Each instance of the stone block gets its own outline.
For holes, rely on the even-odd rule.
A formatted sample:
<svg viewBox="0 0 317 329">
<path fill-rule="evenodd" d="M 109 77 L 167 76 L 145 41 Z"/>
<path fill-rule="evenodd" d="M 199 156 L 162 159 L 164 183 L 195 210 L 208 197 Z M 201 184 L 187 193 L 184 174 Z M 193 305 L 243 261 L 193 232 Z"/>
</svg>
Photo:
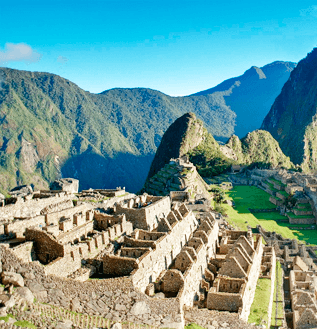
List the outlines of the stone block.
<svg viewBox="0 0 317 329">
<path fill-rule="evenodd" d="M 19 274 L 12 272 L 8 272 L 4 271 L 3 273 L 2 271 L 2 282 L 4 285 L 11 284 L 15 286 L 16 287 L 22 287 L 24 286 L 24 282 L 23 277 Z"/>
<path fill-rule="evenodd" d="M 63 179 L 56 180 L 51 184 L 50 189 L 51 190 L 59 191 L 63 191 L 71 193 L 78 193 L 79 184 L 79 180 L 72 178 L 61 178 Z"/>
</svg>

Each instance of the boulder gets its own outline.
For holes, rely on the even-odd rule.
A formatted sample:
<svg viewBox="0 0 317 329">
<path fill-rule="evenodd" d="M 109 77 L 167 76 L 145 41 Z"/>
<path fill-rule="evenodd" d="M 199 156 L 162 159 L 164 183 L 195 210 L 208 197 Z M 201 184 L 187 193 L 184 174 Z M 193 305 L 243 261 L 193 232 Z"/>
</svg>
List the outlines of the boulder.
<svg viewBox="0 0 317 329">
<path fill-rule="evenodd" d="M 118 322 L 114 323 L 111 327 L 111 329 L 122 329 L 122 325 L 119 323 Z"/>
<path fill-rule="evenodd" d="M 10 308 L 14 306 L 15 304 L 15 299 L 13 295 L 7 294 L 1 294 L 0 297 L 0 306 L 3 307 Z"/>
<path fill-rule="evenodd" d="M 7 307 L 3 306 L 2 308 L 0 305 L 0 317 L 4 317 L 7 316 L 7 312 L 5 311 L 7 311 Z M 0 323 L 1 325 L 1 320 Z"/>
<path fill-rule="evenodd" d="M 145 301 L 139 301 L 141 302 L 136 302 L 131 309 L 130 313 L 133 315 L 142 315 L 150 313 L 150 310 L 148 306 Z"/>
<path fill-rule="evenodd" d="M 17 186 L 14 188 L 9 192 L 8 192 L 10 196 L 17 198 L 18 197 L 25 197 L 25 196 L 33 194 L 33 190 L 31 186 L 29 185 L 20 185 L 22 186 Z"/>
<path fill-rule="evenodd" d="M 29 283 L 28 286 L 31 291 L 34 295 L 35 298 L 38 299 L 39 302 L 46 302 L 47 296 L 47 292 L 42 284 L 38 283 L 33 281 L 34 282 Z"/>
<path fill-rule="evenodd" d="M 22 299 L 30 303 L 33 303 L 34 300 L 34 296 L 30 290 L 26 287 L 19 287 L 15 289 L 15 294 L 19 296 Z"/>
<path fill-rule="evenodd" d="M 2 282 L 4 285 L 11 284 L 15 286 L 16 287 L 22 287 L 24 286 L 24 282 L 23 277 L 19 274 L 12 272 L 8 272 L 4 271 L 3 273 L 2 271 Z"/>
<path fill-rule="evenodd" d="M 73 193 L 78 193 L 79 184 L 79 180 L 72 178 L 61 178 L 63 179 L 55 180 L 51 185 L 49 190 L 62 191 Z"/>
</svg>

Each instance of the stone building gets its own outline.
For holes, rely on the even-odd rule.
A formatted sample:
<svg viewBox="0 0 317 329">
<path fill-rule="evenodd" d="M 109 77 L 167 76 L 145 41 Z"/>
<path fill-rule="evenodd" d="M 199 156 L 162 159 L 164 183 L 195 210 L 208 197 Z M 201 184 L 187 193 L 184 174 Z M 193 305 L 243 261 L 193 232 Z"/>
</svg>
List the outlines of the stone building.
<svg viewBox="0 0 317 329">
<path fill-rule="evenodd" d="M 88 190 L 75 195 L 68 192 L 40 191 L 19 201 L 0 208 L 3 214 L 2 239 L 0 243 L 0 270 L 20 274 L 24 279 L 25 286 L 30 289 L 38 301 L 84 314 L 103 316 L 115 321 L 141 323 L 159 327 L 184 328 L 184 307 L 197 307 L 236 312 L 241 319 L 247 320 L 253 298 L 258 275 L 273 276 L 273 246 L 263 248 L 261 235 L 255 235 L 250 231 L 233 231 L 220 214 L 211 213 L 205 205 L 189 204 L 186 193 L 183 202 L 176 193 L 171 196 L 159 197 L 144 194 L 139 196 L 122 194 L 116 191 Z M 105 193 L 115 193 L 104 200 Z M 297 261 L 295 265 L 303 269 L 303 264 Z M 95 197 L 97 202 L 88 202 Z M 94 277 L 99 280 L 87 280 Z M 25 207 L 34 206 L 32 210 Z"/>
<path fill-rule="evenodd" d="M 125 203 L 117 205 L 115 210 L 116 214 L 125 214 L 133 224 L 133 227 L 151 231 L 157 227 L 161 218 L 167 216 L 170 211 L 171 206 L 171 202 L 168 196 L 164 197 L 152 196 L 146 195 L 148 194 L 144 194 L 128 200 Z"/>
<path fill-rule="evenodd" d="M 255 292 L 256 283 L 260 274 L 263 250 L 262 237 L 258 233 L 255 242 L 250 231 L 246 232 L 238 231 L 227 231 L 220 244 L 220 254 L 226 254 L 225 257 L 218 257 L 218 263 L 220 260 L 220 268 L 211 288 L 208 292 L 207 301 L 207 308 L 225 311 L 238 312 L 240 318 L 247 320 L 249 315 Z"/>
<path fill-rule="evenodd" d="M 292 270 L 289 277 L 290 283 L 291 300 L 293 316 L 293 329 L 316 328 L 317 326 L 317 300 L 316 302 L 317 294 L 317 278 L 313 272 L 308 271 L 296 270 Z"/>
</svg>

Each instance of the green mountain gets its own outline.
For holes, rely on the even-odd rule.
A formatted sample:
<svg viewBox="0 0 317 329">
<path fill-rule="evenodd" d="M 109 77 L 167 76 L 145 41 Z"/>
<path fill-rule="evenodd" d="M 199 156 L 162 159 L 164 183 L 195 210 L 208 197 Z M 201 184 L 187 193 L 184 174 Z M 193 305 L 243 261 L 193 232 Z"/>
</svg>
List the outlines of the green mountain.
<svg viewBox="0 0 317 329">
<path fill-rule="evenodd" d="M 284 153 L 296 164 L 301 164 L 305 171 L 317 172 L 317 112 L 316 108 L 317 100 L 317 48 L 315 48 L 305 59 L 301 60 L 293 71 L 263 122 L 262 128 L 270 132 L 279 143 Z"/>
<path fill-rule="evenodd" d="M 142 187 L 157 148 L 165 131 L 174 120 L 188 112 L 193 112 L 203 121 L 208 132 L 220 140 L 226 140 L 234 133 L 236 122 L 236 115 L 226 103 L 223 93 L 216 92 L 183 97 L 171 97 L 158 91 L 144 88 L 124 89 L 112 89 L 99 94 L 92 94 L 83 90 L 73 83 L 54 74 L 22 71 L 5 68 L 0 68 L 0 191 L 4 192 L 19 184 L 33 183 L 36 188 L 47 188 L 49 183 L 59 176 L 76 178 L 80 180 L 80 189 L 91 188 L 113 188 L 117 186 L 124 186 L 131 191 L 137 191 Z"/>
<path fill-rule="evenodd" d="M 203 95 L 212 94 L 223 98 L 225 104 L 229 107 L 236 113 L 236 125 L 233 132 L 241 138 L 251 131 L 258 129 L 261 125 L 263 120 L 269 111 L 276 98 L 279 94 L 284 84 L 289 77 L 292 70 L 296 67 L 296 63 L 277 61 L 259 68 L 255 66 L 252 67 L 239 77 L 229 79 L 225 81 L 213 88 L 200 92 L 194 95 Z"/>
<path fill-rule="evenodd" d="M 286 168 L 295 168 L 289 158 L 284 155 L 277 142 L 268 131 L 257 130 L 250 133 L 244 138 L 240 140 L 237 136 L 233 135 L 225 146 L 220 146 L 217 142 L 204 126 L 203 122 L 196 117 L 194 113 L 186 113 L 175 121 L 166 131 L 158 148 L 152 163 L 145 185 L 145 189 L 149 188 L 153 189 L 152 183 L 164 183 L 166 175 L 165 171 L 170 172 L 170 159 L 188 156 L 190 161 L 195 165 L 199 174 L 204 177 L 214 176 L 222 173 L 230 169 L 233 164 L 238 164 L 263 168 L 281 167 Z M 161 174 L 162 168 L 165 168 Z M 178 182 L 171 182 L 176 184 Z"/>
<path fill-rule="evenodd" d="M 240 140 L 237 136 L 233 135 L 229 140 L 225 147 L 222 147 L 222 151 L 226 154 L 230 150 L 231 158 L 240 164 L 268 168 L 277 167 L 281 167 L 289 169 L 294 167 L 293 163 L 290 160 L 282 151 L 278 143 L 269 132 L 262 130 L 255 130 Z"/>
<path fill-rule="evenodd" d="M 96 95 L 83 90 L 73 83 L 56 75 L 46 73 L 22 71 L 4 68 L 0 68 L 1 83 L 0 98 L 0 190 L 5 191 L 19 184 L 32 183 L 38 188 L 46 188 L 50 182 L 59 176 L 71 176 L 80 180 L 80 189 L 91 187 L 106 187 L 111 188 L 125 185 L 128 190 L 135 191 L 142 187 L 155 152 L 165 130 L 177 117 L 189 111 L 194 111 L 206 124 L 207 128 L 216 135 L 229 137 L 233 131 L 235 114 L 214 95 L 182 97 L 171 97 L 157 91 L 143 88 L 129 89 L 113 89 Z"/>
</svg>

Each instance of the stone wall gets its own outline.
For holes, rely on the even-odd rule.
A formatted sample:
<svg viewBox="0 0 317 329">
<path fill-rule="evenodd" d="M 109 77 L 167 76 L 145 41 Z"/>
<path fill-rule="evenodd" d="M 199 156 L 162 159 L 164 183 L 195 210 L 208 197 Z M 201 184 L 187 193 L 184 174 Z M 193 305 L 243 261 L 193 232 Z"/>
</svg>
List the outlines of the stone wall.
<svg viewBox="0 0 317 329">
<path fill-rule="evenodd" d="M 158 238 L 155 242 L 155 248 L 144 254 L 132 262 L 130 258 L 111 255 L 105 255 L 103 263 L 104 273 L 110 274 L 113 269 L 116 275 L 120 276 L 129 274 L 124 269 L 124 262 L 127 261 L 127 264 L 137 264 L 137 268 L 131 273 L 134 285 L 144 292 L 148 284 L 155 281 L 162 271 L 167 269 L 171 264 L 173 260 L 181 250 L 192 233 L 198 225 L 195 217 L 192 212 L 188 212 L 181 220 L 177 220 L 171 225 L 172 230 Z M 145 241 L 144 247 L 148 247 L 149 245 L 147 241 L 154 241 L 129 238 L 125 240 L 129 243 L 133 242 L 140 247 L 142 246 L 142 241 Z M 148 239 L 152 233 L 147 235 L 140 232 L 135 235 L 138 239 L 139 236 Z M 115 268 L 115 263 L 120 261 L 120 267 Z M 120 273 L 120 269 L 124 270 L 124 272 Z M 129 269 L 131 269 L 131 265 L 129 265 Z M 153 234 L 158 235 L 158 234 L 153 232 Z"/>
<path fill-rule="evenodd" d="M 116 207 L 116 214 L 125 214 L 129 220 L 133 223 L 133 227 L 151 231 L 158 226 L 158 224 L 161 218 L 167 216 L 170 211 L 171 207 L 170 198 L 168 197 L 152 197 L 153 201 L 146 201 L 152 203 L 146 206 L 142 206 L 141 208 L 130 208 L 123 206 L 119 204 Z"/>
<path fill-rule="evenodd" d="M 256 288 L 256 284 L 260 273 L 262 256 L 263 252 L 263 248 L 262 239 L 261 235 L 257 235 L 255 253 L 250 271 L 248 276 L 248 280 L 246 284 L 245 293 L 243 296 L 243 307 L 240 316 L 240 318 L 246 321 L 247 321 L 250 313 L 250 309 L 253 301 Z"/>
<path fill-rule="evenodd" d="M 197 258 L 187 269 L 184 273 L 184 287 L 182 293 L 182 297 L 184 305 L 193 306 L 195 298 L 200 290 L 200 283 L 207 267 L 209 258 L 216 256 L 216 245 L 218 237 L 219 229 L 218 223 L 215 221 L 211 223 L 207 230 L 206 223 L 210 224 L 207 220 L 202 223 L 194 234 L 195 237 L 197 232 L 204 232 L 207 238 L 201 246 L 196 251 Z M 188 244 L 190 246 L 190 240 Z"/>
<path fill-rule="evenodd" d="M 72 242 L 76 240 L 79 240 L 84 237 L 87 237 L 88 233 L 92 231 L 93 231 L 94 224 L 93 221 L 88 221 L 82 225 L 74 228 L 68 232 L 59 232 L 62 233 L 57 236 L 57 240 L 61 243 L 65 243 Z"/>
<path fill-rule="evenodd" d="M 11 249 L 14 254 L 21 260 L 25 262 L 31 262 L 32 260 L 33 246 L 34 242 L 33 241 L 29 241 L 24 243 L 23 243 Z"/>
<path fill-rule="evenodd" d="M 272 255 L 271 262 L 271 267 L 270 278 L 271 282 L 270 301 L 268 307 L 268 323 L 267 328 L 270 328 L 271 323 L 272 309 L 274 298 L 274 293 L 276 274 L 276 257 L 274 248 L 271 248 L 271 251 L 270 251 Z M 266 246 L 265 248 L 267 248 Z"/>
<path fill-rule="evenodd" d="M 59 276 L 63 278 L 63 277 L 67 277 L 69 274 L 74 272 L 80 268 L 81 268 L 81 258 L 79 252 L 79 247 L 72 248 L 72 251 L 67 253 L 62 257 L 60 257 L 56 259 L 50 263 L 44 266 L 44 270 L 46 274 L 54 274 Z"/>
<path fill-rule="evenodd" d="M 0 216 L 1 220 L 9 221 L 15 218 L 27 218 L 34 217 L 40 215 L 42 210 L 46 207 L 51 205 L 54 203 L 60 203 L 63 201 L 68 200 L 73 198 L 73 195 L 68 195 L 63 192 L 56 195 L 57 196 L 53 196 L 46 198 L 39 198 L 23 201 L 25 200 L 19 200 L 14 204 L 10 204 L 0 208 Z"/>
<path fill-rule="evenodd" d="M 99 280 L 90 280 L 86 282 L 82 282 L 67 278 L 60 278 L 53 275 L 45 275 L 45 268 L 36 262 L 26 263 L 21 262 L 14 254 L 11 250 L 0 245 L 0 258 L 2 262 L 3 270 L 21 273 L 24 278 L 25 286 L 29 288 L 40 302 L 48 303 L 52 305 L 61 306 L 75 312 L 81 312 L 93 315 L 102 315 L 110 320 L 123 322 L 126 321 L 164 327 L 183 329 L 184 325 L 184 319 L 180 298 L 162 299 L 151 298 L 140 292 L 134 286 L 132 277 L 127 277 Z"/>
<path fill-rule="evenodd" d="M 59 257 L 63 257 L 65 254 L 64 246 L 60 243 L 51 235 L 42 230 L 38 229 L 34 229 L 30 228 L 31 229 L 26 229 L 25 235 L 26 241 L 34 241 L 34 249 L 37 257 L 42 263 L 47 264 Z"/>
<path fill-rule="evenodd" d="M 61 210 L 62 211 L 51 212 L 46 214 L 45 216 L 45 220 L 47 225 L 54 224 L 58 224 L 60 219 L 64 217 L 65 218 L 71 218 L 73 221 L 73 216 L 78 213 L 86 213 L 91 207 L 87 204 L 82 204 L 77 206 Z"/>
<path fill-rule="evenodd" d="M 5 233 L 7 235 L 13 235 L 17 237 L 22 237 L 26 230 L 26 228 L 29 228 L 33 226 L 38 227 L 42 227 L 46 225 L 45 222 L 45 216 L 43 215 L 39 215 L 32 218 L 26 219 L 21 220 L 17 219 L 9 223 L 4 225 Z"/>
</svg>

